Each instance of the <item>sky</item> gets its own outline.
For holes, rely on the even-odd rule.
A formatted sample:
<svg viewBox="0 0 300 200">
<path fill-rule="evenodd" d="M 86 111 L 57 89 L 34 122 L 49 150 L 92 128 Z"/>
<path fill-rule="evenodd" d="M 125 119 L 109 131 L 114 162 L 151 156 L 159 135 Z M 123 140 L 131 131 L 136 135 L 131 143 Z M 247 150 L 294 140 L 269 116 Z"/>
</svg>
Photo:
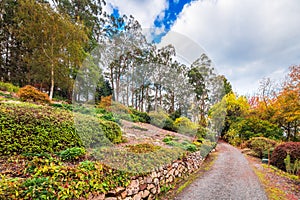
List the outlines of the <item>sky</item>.
<svg viewBox="0 0 300 200">
<path fill-rule="evenodd" d="M 175 49 L 182 48 L 178 51 L 178 55 L 183 60 L 190 60 L 199 53 L 198 58 L 203 50 L 212 60 L 218 73 L 224 75 L 231 83 L 234 91 L 241 95 L 252 95 L 257 92 L 261 80 L 268 77 L 275 81 L 282 81 L 288 72 L 288 67 L 294 65 L 300 65 L 300 0 L 107 0 L 109 9 L 116 10 L 121 14 L 132 15 L 138 20 L 144 29 L 149 29 L 153 30 L 152 39 L 159 45 L 166 44 L 169 42 L 176 43 Z"/>
</svg>

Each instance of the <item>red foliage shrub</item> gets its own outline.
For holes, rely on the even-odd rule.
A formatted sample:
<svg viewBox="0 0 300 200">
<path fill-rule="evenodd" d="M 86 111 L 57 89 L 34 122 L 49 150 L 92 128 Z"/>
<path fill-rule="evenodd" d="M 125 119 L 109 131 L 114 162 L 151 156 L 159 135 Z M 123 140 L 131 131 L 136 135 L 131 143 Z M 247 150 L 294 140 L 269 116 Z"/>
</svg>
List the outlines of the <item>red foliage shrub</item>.
<svg viewBox="0 0 300 200">
<path fill-rule="evenodd" d="M 31 101 L 41 103 L 50 103 L 50 100 L 48 95 L 47 94 L 40 91 L 34 87 L 30 85 L 26 85 L 19 90 L 17 94 L 23 102 L 24 101 Z"/>
<path fill-rule="evenodd" d="M 295 163 L 293 162 L 297 159 L 300 160 L 300 142 L 287 142 L 277 146 L 274 150 L 272 154 L 271 161 L 270 161 L 272 165 L 276 166 L 278 168 L 286 171 L 284 160 L 286 158 L 287 154 L 289 154 L 291 158 L 291 163 Z"/>
</svg>

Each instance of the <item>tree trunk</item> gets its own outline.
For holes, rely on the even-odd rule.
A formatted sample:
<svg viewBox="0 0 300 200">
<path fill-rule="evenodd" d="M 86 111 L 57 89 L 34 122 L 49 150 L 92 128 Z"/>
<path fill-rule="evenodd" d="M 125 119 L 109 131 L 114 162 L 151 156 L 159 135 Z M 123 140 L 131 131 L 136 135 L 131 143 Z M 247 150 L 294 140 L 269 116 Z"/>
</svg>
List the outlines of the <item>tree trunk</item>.
<svg viewBox="0 0 300 200">
<path fill-rule="evenodd" d="M 141 103 L 140 110 L 142 113 L 144 110 L 144 86 L 142 86 L 141 93 L 141 101 L 140 99 Z"/>
<path fill-rule="evenodd" d="M 175 111 L 175 95 L 173 90 L 171 93 L 171 103 L 169 112 L 172 113 Z"/>
<path fill-rule="evenodd" d="M 51 101 L 53 97 L 54 87 L 54 65 L 52 62 L 51 67 L 51 82 L 50 91 L 49 98 Z"/>
<path fill-rule="evenodd" d="M 110 77 L 112 92 L 112 97 L 113 95 L 112 100 L 115 100 L 115 93 L 114 80 L 113 71 L 113 67 L 110 67 Z"/>
<path fill-rule="evenodd" d="M 287 127 L 287 141 L 290 141 L 291 132 L 290 128 L 291 130 L 290 126 L 290 122 L 288 122 Z"/>
<path fill-rule="evenodd" d="M 156 112 L 157 110 L 157 102 L 158 92 L 158 88 L 159 87 L 155 86 L 155 103 L 154 108 Z"/>
<path fill-rule="evenodd" d="M 160 104 L 159 104 L 161 108 L 162 106 L 162 86 L 160 84 L 159 90 L 160 98 L 160 102 L 159 100 Z"/>
</svg>

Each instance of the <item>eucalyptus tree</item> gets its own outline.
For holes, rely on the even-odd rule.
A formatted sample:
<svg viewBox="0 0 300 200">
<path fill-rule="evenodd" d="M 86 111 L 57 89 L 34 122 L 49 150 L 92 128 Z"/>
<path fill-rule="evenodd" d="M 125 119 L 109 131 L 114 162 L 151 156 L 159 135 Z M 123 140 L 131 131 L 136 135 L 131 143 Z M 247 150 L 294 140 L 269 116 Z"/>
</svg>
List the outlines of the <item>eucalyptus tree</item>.
<svg viewBox="0 0 300 200">
<path fill-rule="evenodd" d="M 132 17 L 123 16 L 122 19 L 117 19 L 114 17 L 112 17 L 112 27 L 107 28 L 111 31 L 108 32 L 109 36 L 106 41 L 104 45 L 106 48 L 106 54 L 110 54 L 108 66 L 106 73 L 107 77 L 109 77 L 112 88 L 114 92 L 114 99 L 117 101 L 121 100 L 121 95 L 126 95 L 126 102 L 129 103 L 129 97 L 131 92 L 131 97 L 134 92 L 132 86 L 133 79 L 128 76 L 134 76 L 136 66 L 134 65 L 139 64 L 140 55 L 143 57 L 142 53 L 147 46 L 146 40 L 142 32 L 140 24 Z M 126 84 L 121 84 L 122 82 L 126 82 Z M 127 88 L 123 88 L 124 85 Z"/>
<path fill-rule="evenodd" d="M 206 116 L 207 118 L 208 111 L 211 106 L 221 100 L 224 88 L 223 85 L 223 80 L 217 76 L 212 65 L 211 61 L 206 54 L 202 54 L 200 57 L 193 62 L 189 71 L 188 72 L 189 81 L 193 88 L 195 95 L 194 106 L 192 110 L 195 113 L 199 112 L 199 117 L 198 122 L 199 120 L 200 125 L 205 126 L 207 125 Z"/>
<path fill-rule="evenodd" d="M 152 78 L 153 86 L 154 84 L 155 95 L 154 99 L 155 103 L 154 108 L 156 111 L 158 108 L 158 106 L 162 107 L 163 95 L 163 89 L 164 84 L 166 81 L 170 81 L 167 76 L 164 75 L 164 73 L 167 69 L 172 63 L 172 57 L 176 55 L 175 47 L 170 44 L 159 49 L 153 54 L 152 61 L 155 65 L 154 66 Z"/>
<path fill-rule="evenodd" d="M 18 37 L 23 43 L 25 47 L 29 49 L 23 56 L 23 61 L 29 64 L 29 68 L 30 72 L 36 75 L 35 80 L 45 83 L 49 86 L 49 97 L 52 99 L 55 86 L 62 88 L 72 85 L 72 80 L 70 76 L 70 71 L 74 70 L 74 68 L 78 68 L 84 57 L 85 53 L 82 47 L 88 39 L 84 31 L 84 26 L 78 23 L 77 24 L 73 24 L 68 16 L 60 14 L 51 8 L 49 4 L 43 3 L 39 3 L 33 0 L 23 0 L 19 2 L 16 18 L 19 23 L 18 30 Z M 60 82 L 60 86 L 56 84 Z"/>
</svg>

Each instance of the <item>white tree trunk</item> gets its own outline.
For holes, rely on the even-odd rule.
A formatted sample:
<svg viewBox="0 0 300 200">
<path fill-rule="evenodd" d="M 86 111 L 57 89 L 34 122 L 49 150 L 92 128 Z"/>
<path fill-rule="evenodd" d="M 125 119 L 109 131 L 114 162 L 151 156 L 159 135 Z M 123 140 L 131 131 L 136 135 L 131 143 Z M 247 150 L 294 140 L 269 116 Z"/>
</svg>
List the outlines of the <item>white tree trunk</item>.
<svg viewBox="0 0 300 200">
<path fill-rule="evenodd" d="M 51 70 L 51 82 L 50 91 L 49 98 L 51 101 L 53 97 L 54 87 L 54 67 L 52 63 Z"/>
</svg>

